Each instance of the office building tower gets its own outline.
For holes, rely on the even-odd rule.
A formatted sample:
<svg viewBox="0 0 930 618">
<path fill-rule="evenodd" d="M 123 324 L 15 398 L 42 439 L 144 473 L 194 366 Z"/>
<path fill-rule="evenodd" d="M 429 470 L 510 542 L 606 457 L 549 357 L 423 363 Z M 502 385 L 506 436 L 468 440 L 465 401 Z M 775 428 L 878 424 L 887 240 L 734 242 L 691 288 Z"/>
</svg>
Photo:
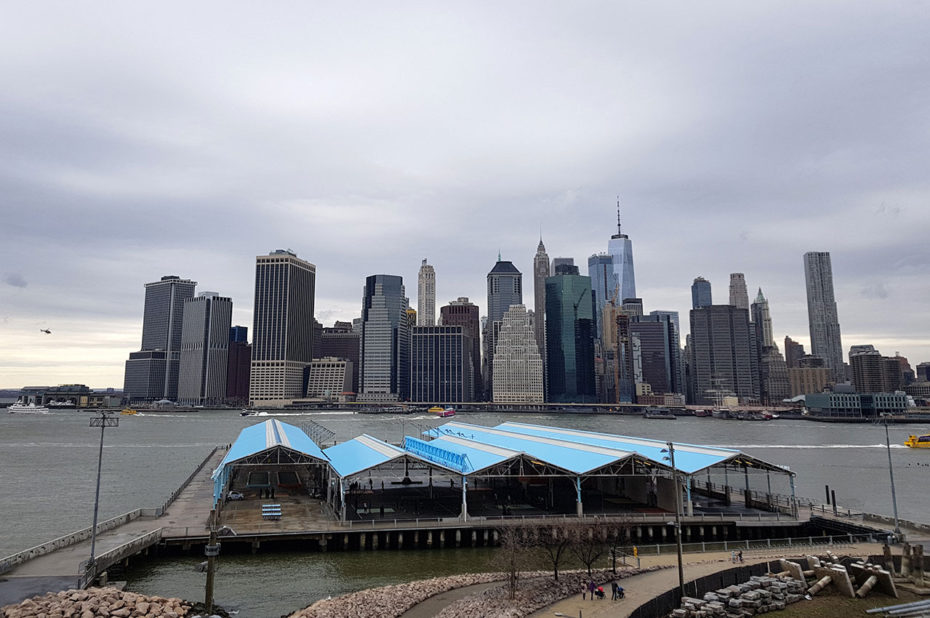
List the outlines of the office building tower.
<svg viewBox="0 0 930 618">
<path fill-rule="evenodd" d="M 253 337 L 249 397 L 251 405 L 257 407 L 280 407 L 305 396 L 305 372 L 313 358 L 313 341 L 316 267 L 289 250 L 275 250 L 267 255 L 256 257 L 255 291 L 252 333 Z"/>
<path fill-rule="evenodd" d="M 248 327 L 239 325 L 230 327 L 229 338 L 229 342 L 247 342 L 248 338 Z"/>
<path fill-rule="evenodd" d="M 535 335 L 524 304 L 515 304 L 502 317 L 499 333 L 497 351 L 494 357 L 492 374 L 494 382 L 492 388 L 495 403 L 510 403 L 519 404 L 540 403 L 544 402 L 542 361 L 535 340 Z"/>
<path fill-rule="evenodd" d="M 628 235 L 622 233 L 619 197 L 617 203 L 617 234 L 613 235 L 609 241 L 607 253 L 611 256 L 612 264 L 612 280 L 607 291 L 608 299 L 614 296 L 620 300 L 636 297 L 636 291 L 633 260 L 632 243 Z"/>
<path fill-rule="evenodd" d="M 324 327 L 319 348 L 315 349 L 315 356 L 322 358 L 328 357 L 342 359 L 351 362 L 351 383 L 348 390 L 355 394 L 359 393 L 359 375 L 361 338 L 360 334 L 353 329 L 353 324 L 349 322 L 340 322 L 336 321 L 333 327 Z"/>
<path fill-rule="evenodd" d="M 749 306 L 748 293 L 744 273 L 730 273 L 729 298 L 729 304 L 744 309 L 749 310 Z"/>
<path fill-rule="evenodd" d="M 460 403 L 474 400 L 473 383 L 473 344 L 463 325 L 442 326 L 416 326 L 411 329 L 410 367 L 410 401 L 434 403 Z"/>
<path fill-rule="evenodd" d="M 543 360 L 545 376 L 545 280 L 551 275 L 550 262 L 541 237 L 534 260 L 534 330 L 538 349 Z"/>
<path fill-rule="evenodd" d="M 915 372 L 916 374 L 916 382 L 930 382 L 930 362 L 923 362 L 918 364 L 917 364 Z"/>
<path fill-rule="evenodd" d="M 552 259 L 552 270 L 553 274 L 556 274 L 556 270 L 560 267 L 568 267 L 575 270 L 577 275 L 577 268 L 574 263 L 574 258 L 568 257 L 556 257 Z"/>
<path fill-rule="evenodd" d="M 417 326 L 435 326 L 436 285 L 434 266 L 427 264 L 427 259 L 423 259 L 418 275 L 417 319 Z"/>
<path fill-rule="evenodd" d="M 641 298 L 627 298 L 623 300 L 622 308 L 626 313 L 632 317 L 643 316 L 643 303 Z"/>
<path fill-rule="evenodd" d="M 619 290 L 611 289 L 613 273 L 613 261 L 611 255 L 604 253 L 591 255 L 588 259 L 588 275 L 592 281 L 592 292 L 595 304 L 596 338 L 603 339 L 603 328 L 602 324 L 605 305 L 611 301 L 619 305 L 623 299 L 619 297 Z"/>
<path fill-rule="evenodd" d="M 758 293 L 751 307 L 752 323 L 755 333 L 757 364 L 759 375 L 760 398 L 763 404 L 776 405 L 790 396 L 790 385 L 786 362 L 774 342 L 772 326 L 768 302 L 759 287 Z"/>
<path fill-rule="evenodd" d="M 853 386 L 858 393 L 874 393 L 883 392 L 882 367 L 882 357 L 880 352 L 871 345 L 855 345 L 850 348 L 849 355 L 849 362 L 852 375 Z"/>
<path fill-rule="evenodd" d="M 125 365 L 124 396 L 130 401 L 153 401 L 163 399 L 176 400 L 179 376 L 184 301 L 194 296 L 196 282 L 170 275 L 162 277 L 159 281 L 145 284 L 145 300 L 143 322 L 142 344 L 140 351 L 131 353 Z"/>
<path fill-rule="evenodd" d="M 251 359 L 251 346 L 247 341 L 247 327 L 233 327 L 230 332 L 230 340 L 228 344 L 228 350 L 226 394 L 226 404 L 237 406 L 243 406 L 248 404 L 249 398 Z"/>
<path fill-rule="evenodd" d="M 674 388 L 673 392 L 682 394 L 686 394 L 687 388 L 685 377 L 685 357 L 682 352 L 681 341 L 681 335 L 679 315 L 678 311 L 658 310 L 654 310 L 648 314 L 651 319 L 669 320 L 672 326 L 672 341 L 670 345 L 674 357 L 673 361 L 675 365 L 673 369 L 675 375 L 673 381 Z"/>
<path fill-rule="evenodd" d="M 693 309 L 690 313 L 691 331 L 690 335 L 691 369 L 693 374 L 695 402 L 700 405 L 719 405 L 721 398 L 734 395 L 743 403 L 758 401 L 758 377 L 754 373 L 754 354 L 748 312 L 731 305 L 712 305 Z"/>
<path fill-rule="evenodd" d="M 224 403 L 226 397 L 229 338 L 231 329 L 232 303 L 231 298 L 219 296 L 216 292 L 204 292 L 184 302 L 180 363 L 180 374 L 178 390 L 178 402 L 187 405 L 216 405 Z"/>
<path fill-rule="evenodd" d="M 649 384 L 653 393 L 684 393 L 685 389 L 681 381 L 681 361 L 677 328 L 677 321 L 673 317 L 677 318 L 677 312 L 652 312 L 647 316 L 631 316 L 631 321 L 629 326 L 631 335 L 639 340 L 639 352 L 642 377 L 641 382 Z"/>
<path fill-rule="evenodd" d="M 692 297 L 692 308 L 695 309 L 712 305 L 712 300 L 711 285 L 709 281 L 700 276 L 694 279 L 691 289 Z"/>
<path fill-rule="evenodd" d="M 792 340 L 790 336 L 786 336 L 784 340 L 784 352 L 786 364 L 788 368 L 800 367 L 799 362 L 801 357 L 805 356 L 804 346 Z"/>
<path fill-rule="evenodd" d="M 306 398 L 335 402 L 344 402 L 351 393 L 354 366 L 352 362 L 343 358 L 325 357 L 313 359 L 309 366 Z"/>
<path fill-rule="evenodd" d="M 502 261 L 499 254 L 497 262 L 487 276 L 488 309 L 487 324 L 484 336 L 487 371 L 486 384 L 493 388 L 493 361 L 497 339 L 497 335 L 502 325 L 503 317 L 507 310 L 514 305 L 522 305 L 522 273 L 509 261 Z"/>
<path fill-rule="evenodd" d="M 829 252 L 809 252 L 804 255 L 805 274 L 811 346 L 811 353 L 824 359 L 827 367 L 833 371 L 835 381 L 840 382 L 845 379 L 840 329 L 834 293 L 831 259 Z"/>
<path fill-rule="evenodd" d="M 556 268 L 556 275 L 546 279 L 546 341 L 548 377 L 548 400 L 554 402 L 596 402 L 594 363 L 594 326 L 591 278 L 575 274 L 557 274 L 578 270 L 575 266 L 562 265 Z"/>
<path fill-rule="evenodd" d="M 408 399 L 409 383 L 409 327 L 408 304 L 402 277 L 380 274 L 367 277 L 363 295 L 362 312 L 360 399 L 367 401 L 402 401 Z"/>
<path fill-rule="evenodd" d="M 440 308 L 440 324 L 444 326 L 462 326 L 464 334 L 470 341 L 472 348 L 470 356 L 472 379 L 472 390 L 471 397 L 475 400 L 481 397 L 483 390 L 481 363 L 481 354 L 480 337 L 481 329 L 479 313 L 479 308 L 466 297 L 461 297 Z"/>
</svg>

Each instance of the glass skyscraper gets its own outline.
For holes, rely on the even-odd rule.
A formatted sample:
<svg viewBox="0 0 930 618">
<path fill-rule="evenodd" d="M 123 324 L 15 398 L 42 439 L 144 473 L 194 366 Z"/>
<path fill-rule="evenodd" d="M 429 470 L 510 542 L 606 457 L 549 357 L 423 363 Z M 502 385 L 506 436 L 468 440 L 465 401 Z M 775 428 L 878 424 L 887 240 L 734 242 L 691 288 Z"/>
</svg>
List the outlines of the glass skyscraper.
<svg viewBox="0 0 930 618">
<path fill-rule="evenodd" d="M 367 401 L 402 401 L 408 399 L 409 389 L 409 358 L 408 303 L 402 276 L 380 274 L 367 277 L 363 295 L 361 348 L 360 399 Z"/>
<path fill-rule="evenodd" d="M 596 390 L 594 364 L 594 327 L 591 277 L 574 274 L 560 274 L 546 278 L 546 340 L 549 402 L 596 402 Z"/>
</svg>

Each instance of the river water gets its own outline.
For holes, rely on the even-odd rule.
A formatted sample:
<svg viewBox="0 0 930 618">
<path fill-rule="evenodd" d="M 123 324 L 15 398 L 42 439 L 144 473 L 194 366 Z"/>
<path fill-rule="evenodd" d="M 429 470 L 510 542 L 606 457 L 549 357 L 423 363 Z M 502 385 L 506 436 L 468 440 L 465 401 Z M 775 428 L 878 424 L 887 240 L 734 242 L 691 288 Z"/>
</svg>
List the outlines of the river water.
<svg viewBox="0 0 930 618">
<path fill-rule="evenodd" d="M 459 413 L 455 420 L 484 425 L 513 420 L 690 443 L 736 448 L 766 461 L 789 466 L 797 475 L 797 494 L 823 500 L 825 484 L 835 490 L 840 506 L 890 515 L 892 510 L 884 427 L 871 425 L 826 424 L 785 419 L 762 423 L 686 417 L 671 421 L 589 415 Z M 55 411 L 45 415 L 0 414 L 0 557 L 91 525 L 100 429 L 89 427 L 90 412 Z M 221 557 L 216 597 L 221 605 L 240 609 L 242 616 L 275 616 L 300 608 L 319 598 L 373 586 L 432 576 L 487 569 L 490 552 L 480 549 L 461 550 L 310 554 L 275 554 Z M 189 475 L 214 445 L 233 442 L 241 429 L 265 418 L 241 417 L 237 411 L 204 411 L 188 413 L 143 412 L 133 417 L 121 417 L 119 427 L 106 430 L 100 513 L 101 520 L 140 507 L 156 507 Z M 923 521 L 930 519 L 930 452 L 905 448 L 902 443 L 909 433 L 930 433 L 930 425 L 891 426 L 891 446 L 900 518 Z M 392 442 L 444 421 L 430 416 L 359 415 L 345 412 L 283 412 L 274 417 L 296 425 L 313 421 L 335 432 L 337 442 L 365 433 Z M 178 559 L 153 560 L 131 569 L 129 588 L 141 592 L 201 599 L 204 577 L 193 570 L 200 558 Z"/>
</svg>

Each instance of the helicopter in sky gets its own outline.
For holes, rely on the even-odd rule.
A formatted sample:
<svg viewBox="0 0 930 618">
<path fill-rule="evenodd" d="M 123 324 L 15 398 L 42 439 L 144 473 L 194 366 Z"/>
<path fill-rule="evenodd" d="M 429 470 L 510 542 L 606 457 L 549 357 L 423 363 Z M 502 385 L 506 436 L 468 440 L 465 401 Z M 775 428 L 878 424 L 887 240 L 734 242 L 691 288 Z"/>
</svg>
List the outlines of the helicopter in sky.
<svg viewBox="0 0 930 618">
<path fill-rule="evenodd" d="M 50 335 L 52 332 L 50 329 L 40 328 L 40 332 Z"/>
</svg>

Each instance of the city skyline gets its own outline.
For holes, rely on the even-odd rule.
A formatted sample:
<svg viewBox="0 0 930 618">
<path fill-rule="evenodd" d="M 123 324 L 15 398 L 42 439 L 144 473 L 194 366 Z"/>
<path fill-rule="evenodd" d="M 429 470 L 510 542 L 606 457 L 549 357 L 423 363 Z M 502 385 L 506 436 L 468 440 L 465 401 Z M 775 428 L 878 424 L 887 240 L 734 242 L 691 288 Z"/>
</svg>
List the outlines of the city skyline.
<svg viewBox="0 0 930 618">
<path fill-rule="evenodd" d="M 173 272 L 233 300 L 233 324 L 252 326 L 254 257 L 285 247 L 318 266 L 316 317 L 325 325 L 358 317 L 365 277 L 379 273 L 401 275 L 410 293 L 423 257 L 437 270 L 436 304 L 467 296 L 487 315 L 485 279 L 499 251 L 529 278 L 541 233 L 550 256 L 572 257 L 581 268 L 616 229 L 616 194 L 620 194 L 623 230 L 635 243 L 636 289 L 646 311 L 676 310 L 687 325 L 691 282 L 705 276 L 724 300 L 730 272 L 744 272 L 748 290 L 764 289 L 778 343 L 787 335 L 810 351 L 802 255 L 829 251 L 845 356 L 852 345 L 874 345 L 886 357 L 900 351 L 913 365 L 930 360 L 923 308 L 930 302 L 930 250 L 922 237 L 930 225 L 930 183 L 925 176 L 928 56 L 922 52 L 930 15 L 920 7 L 810 4 L 801 9 L 764 3 L 691 6 L 592 5 L 583 11 L 551 4 L 528 13 L 519 6 L 409 7 L 271 7 L 259 13 L 232 2 L 219 29 L 212 7 L 187 7 L 189 28 L 177 29 L 170 9 L 155 16 L 131 5 L 111 7 L 99 21 L 83 20 L 80 7 L 12 6 L 0 28 L 5 58 L 0 108 L 4 241 L 0 246 L 0 388 L 67 383 L 120 387 L 125 359 L 139 347 L 145 283 Z"/>
</svg>

